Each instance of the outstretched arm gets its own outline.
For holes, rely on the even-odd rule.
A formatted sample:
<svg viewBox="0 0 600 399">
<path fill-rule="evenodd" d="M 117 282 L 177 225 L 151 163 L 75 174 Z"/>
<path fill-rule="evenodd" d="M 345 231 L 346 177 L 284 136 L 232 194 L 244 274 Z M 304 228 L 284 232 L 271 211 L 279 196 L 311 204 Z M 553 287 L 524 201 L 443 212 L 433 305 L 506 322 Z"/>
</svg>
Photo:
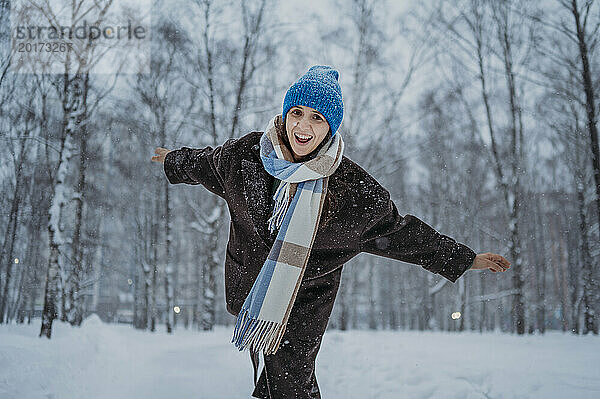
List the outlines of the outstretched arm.
<svg viewBox="0 0 600 399">
<path fill-rule="evenodd" d="M 183 183 L 195 185 L 196 184 L 202 184 L 210 191 L 224 198 L 226 193 L 225 186 L 225 178 L 229 164 L 227 148 L 236 140 L 231 138 L 224 145 L 213 148 L 209 146 L 204 148 L 198 149 L 183 147 L 180 149 L 170 151 L 162 148 L 158 148 L 154 151 L 159 155 L 151 159 L 159 162 L 164 160 L 164 171 L 170 183 L 175 184 Z"/>
<path fill-rule="evenodd" d="M 495 271 L 505 270 L 502 266 L 505 262 L 508 269 L 508 261 L 499 255 L 487 253 L 478 255 L 467 246 L 454 240 L 450 237 L 439 233 L 433 228 L 415 216 L 408 214 L 404 217 L 399 214 L 393 201 L 389 199 L 386 207 L 364 230 L 361 237 L 361 251 L 419 265 L 433 273 L 439 274 L 454 283 L 464 272 L 472 267 L 480 269 L 489 268 Z"/>
</svg>

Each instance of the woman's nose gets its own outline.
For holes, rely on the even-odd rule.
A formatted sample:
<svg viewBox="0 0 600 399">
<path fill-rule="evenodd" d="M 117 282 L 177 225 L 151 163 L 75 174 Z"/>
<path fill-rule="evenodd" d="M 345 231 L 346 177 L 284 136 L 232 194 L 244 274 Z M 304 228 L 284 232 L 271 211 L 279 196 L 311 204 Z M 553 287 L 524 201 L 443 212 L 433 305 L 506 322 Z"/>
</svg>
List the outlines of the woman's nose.
<svg viewBox="0 0 600 399">
<path fill-rule="evenodd" d="M 299 123 L 298 126 L 303 129 L 311 127 L 310 126 L 310 119 L 306 115 L 301 118 Z"/>
</svg>

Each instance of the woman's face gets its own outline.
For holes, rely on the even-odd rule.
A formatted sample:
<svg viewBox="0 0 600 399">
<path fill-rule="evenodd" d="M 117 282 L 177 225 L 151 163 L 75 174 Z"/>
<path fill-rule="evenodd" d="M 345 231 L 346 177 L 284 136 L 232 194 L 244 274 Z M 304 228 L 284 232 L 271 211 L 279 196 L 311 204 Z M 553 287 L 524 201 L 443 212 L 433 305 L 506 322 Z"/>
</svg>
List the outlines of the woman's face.
<svg viewBox="0 0 600 399">
<path fill-rule="evenodd" d="M 299 105 L 293 107 L 287 112 L 286 119 L 286 130 L 288 139 L 295 156 L 297 158 L 310 154 L 323 140 L 327 135 L 329 131 L 329 125 L 324 116 L 313 108 L 305 106 Z"/>
</svg>

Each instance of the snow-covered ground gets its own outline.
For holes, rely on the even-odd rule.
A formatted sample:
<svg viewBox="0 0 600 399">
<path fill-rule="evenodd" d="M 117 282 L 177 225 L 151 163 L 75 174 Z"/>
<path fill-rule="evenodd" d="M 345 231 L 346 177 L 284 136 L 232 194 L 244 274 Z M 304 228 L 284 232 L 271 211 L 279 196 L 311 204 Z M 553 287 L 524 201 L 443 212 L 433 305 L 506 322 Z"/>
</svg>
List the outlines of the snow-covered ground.
<svg viewBox="0 0 600 399">
<path fill-rule="evenodd" d="M 373 398 L 439 398 L 443 399 L 510 398 L 569 398 L 600 398 L 600 338 L 592 336 L 581 337 L 554 332 L 541 336 L 518 336 L 490 333 L 463 333 L 367 331 L 326 332 L 317 360 L 317 378 L 324 399 Z M 85 320 L 82 328 L 74 328 L 59 322 L 54 322 L 52 339 L 38 338 L 39 320 L 31 326 L 0 325 L 0 399 L 65 399 L 76 398 L 95 399 L 238 398 L 249 398 L 252 390 L 252 367 L 247 351 L 239 352 L 230 342 L 231 328 L 218 327 L 212 332 L 187 331 L 180 327 L 171 336 L 164 332 L 164 325 L 155 333 L 139 331 L 125 325 L 104 324 L 95 315 Z"/>
</svg>

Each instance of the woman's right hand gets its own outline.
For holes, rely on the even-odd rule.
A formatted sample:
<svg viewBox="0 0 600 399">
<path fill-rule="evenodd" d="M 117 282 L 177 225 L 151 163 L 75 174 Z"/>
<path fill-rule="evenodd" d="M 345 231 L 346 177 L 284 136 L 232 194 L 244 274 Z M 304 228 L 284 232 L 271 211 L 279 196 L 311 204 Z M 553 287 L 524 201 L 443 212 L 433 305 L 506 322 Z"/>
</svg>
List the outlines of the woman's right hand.
<svg viewBox="0 0 600 399">
<path fill-rule="evenodd" d="M 151 160 L 156 162 L 160 162 L 163 163 L 166 155 L 168 153 L 172 151 L 165 148 L 159 147 L 158 146 L 155 150 L 155 154 L 158 154 L 154 156 L 152 156 Z"/>
</svg>

